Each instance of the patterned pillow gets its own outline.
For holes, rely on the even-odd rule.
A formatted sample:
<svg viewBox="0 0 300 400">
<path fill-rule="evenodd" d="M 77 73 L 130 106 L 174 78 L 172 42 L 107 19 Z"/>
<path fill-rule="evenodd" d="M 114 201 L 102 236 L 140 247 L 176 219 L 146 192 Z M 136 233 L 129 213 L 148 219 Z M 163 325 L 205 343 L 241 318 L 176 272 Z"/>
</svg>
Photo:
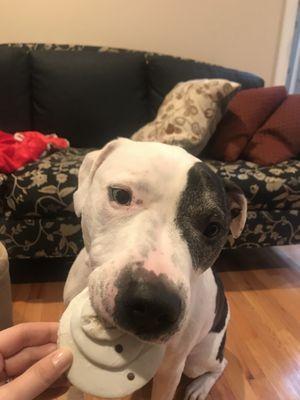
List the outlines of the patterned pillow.
<svg viewBox="0 0 300 400">
<path fill-rule="evenodd" d="M 183 82 L 178 84 L 168 93 L 158 111 L 156 119 L 143 127 L 132 136 L 132 140 L 143 141 L 154 141 L 181 146 L 194 155 L 198 155 L 203 149 L 214 132 L 218 123 L 222 117 L 230 100 L 240 86 L 238 83 L 222 79 L 202 79 Z"/>
</svg>

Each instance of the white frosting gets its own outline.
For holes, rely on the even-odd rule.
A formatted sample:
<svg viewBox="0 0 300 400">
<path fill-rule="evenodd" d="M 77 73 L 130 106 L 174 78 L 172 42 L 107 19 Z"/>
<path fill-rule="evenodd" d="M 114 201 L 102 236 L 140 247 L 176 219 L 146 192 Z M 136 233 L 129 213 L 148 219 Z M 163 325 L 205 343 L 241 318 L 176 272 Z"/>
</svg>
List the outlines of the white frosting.
<svg viewBox="0 0 300 400">
<path fill-rule="evenodd" d="M 71 302 L 61 318 L 58 339 L 59 347 L 69 347 L 73 354 L 73 363 L 68 373 L 68 377 L 71 383 L 85 393 L 110 398 L 121 397 L 129 395 L 143 386 L 153 377 L 161 362 L 164 355 L 165 346 L 145 343 L 132 336 L 113 327 L 105 326 L 98 320 L 97 316 L 90 303 L 88 289 L 86 288 L 77 296 Z"/>
</svg>

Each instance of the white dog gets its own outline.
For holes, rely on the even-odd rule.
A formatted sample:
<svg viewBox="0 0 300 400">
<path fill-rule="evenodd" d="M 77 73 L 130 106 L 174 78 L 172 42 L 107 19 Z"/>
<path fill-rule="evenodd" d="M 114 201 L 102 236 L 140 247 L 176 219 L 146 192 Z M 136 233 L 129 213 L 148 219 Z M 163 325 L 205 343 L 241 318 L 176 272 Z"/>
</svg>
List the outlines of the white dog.
<svg viewBox="0 0 300 400">
<path fill-rule="evenodd" d="M 146 341 L 167 344 L 165 357 L 154 378 L 151 400 L 172 400 L 181 377 L 183 373 L 194 379 L 186 389 L 185 400 L 203 400 L 225 368 L 226 361 L 223 355 L 229 312 L 222 285 L 210 269 L 220 253 L 230 231 L 235 238 L 239 236 L 245 223 L 247 206 L 246 198 L 236 186 L 224 184 L 208 166 L 181 148 L 158 143 L 136 142 L 121 138 L 108 143 L 102 150 L 89 153 L 84 160 L 79 172 L 79 187 L 73 198 L 76 214 L 81 215 L 84 247 L 73 264 L 65 288 L 64 297 L 66 304 L 84 288 L 89 286 L 91 301 L 97 313 L 108 322 Z"/>
</svg>

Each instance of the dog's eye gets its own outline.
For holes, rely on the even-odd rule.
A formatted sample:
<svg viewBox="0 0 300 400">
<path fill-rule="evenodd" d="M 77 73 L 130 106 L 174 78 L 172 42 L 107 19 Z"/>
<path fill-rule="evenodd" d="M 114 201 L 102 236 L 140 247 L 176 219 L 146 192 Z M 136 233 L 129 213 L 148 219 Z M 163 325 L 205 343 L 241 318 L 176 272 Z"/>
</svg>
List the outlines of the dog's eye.
<svg viewBox="0 0 300 400">
<path fill-rule="evenodd" d="M 221 230 L 221 226 L 219 223 L 213 222 L 207 225 L 203 232 L 204 235 L 209 238 L 213 238 L 219 234 Z"/>
<path fill-rule="evenodd" d="M 130 205 L 132 199 L 132 195 L 130 191 L 125 189 L 119 188 L 109 188 L 109 195 L 111 200 L 121 205 Z"/>
</svg>

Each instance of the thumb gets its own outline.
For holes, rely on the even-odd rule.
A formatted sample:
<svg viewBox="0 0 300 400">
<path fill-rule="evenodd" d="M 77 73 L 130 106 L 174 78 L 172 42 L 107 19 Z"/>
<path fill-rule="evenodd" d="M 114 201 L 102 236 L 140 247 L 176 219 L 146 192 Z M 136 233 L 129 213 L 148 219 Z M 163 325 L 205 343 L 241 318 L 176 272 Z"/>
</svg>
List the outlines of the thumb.
<svg viewBox="0 0 300 400">
<path fill-rule="evenodd" d="M 3 389 L 7 390 L 7 400 L 16 400 L 20 399 L 25 400 L 32 400 L 50 387 L 72 364 L 72 353 L 67 349 L 59 349 L 42 359 L 31 367 L 26 372 L 3 387 Z"/>
</svg>

